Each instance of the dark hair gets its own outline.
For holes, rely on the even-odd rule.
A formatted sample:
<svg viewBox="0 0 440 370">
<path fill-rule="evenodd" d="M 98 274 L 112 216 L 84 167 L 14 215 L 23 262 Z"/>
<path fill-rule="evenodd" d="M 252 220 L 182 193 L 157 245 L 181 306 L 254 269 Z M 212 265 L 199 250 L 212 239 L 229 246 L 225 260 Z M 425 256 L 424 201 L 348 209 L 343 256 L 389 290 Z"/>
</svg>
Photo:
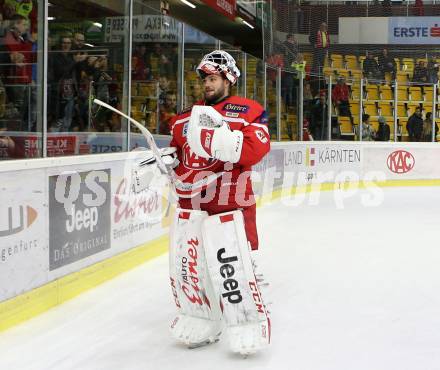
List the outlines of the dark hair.
<svg viewBox="0 0 440 370">
<path fill-rule="evenodd" d="M 362 117 L 362 122 L 363 122 L 367 121 L 370 117 L 370 115 L 368 114 L 363 114 Z"/>
<path fill-rule="evenodd" d="M 19 14 L 14 14 L 11 18 L 12 23 L 15 24 L 19 23 L 24 20 L 27 20 L 27 18 Z"/>
</svg>

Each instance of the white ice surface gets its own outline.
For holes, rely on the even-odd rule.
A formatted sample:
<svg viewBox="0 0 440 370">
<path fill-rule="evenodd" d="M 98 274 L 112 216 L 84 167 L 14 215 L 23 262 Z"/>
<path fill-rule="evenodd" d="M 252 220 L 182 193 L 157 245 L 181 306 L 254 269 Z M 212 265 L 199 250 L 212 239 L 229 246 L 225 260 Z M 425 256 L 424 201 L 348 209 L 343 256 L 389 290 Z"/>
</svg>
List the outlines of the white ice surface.
<svg viewBox="0 0 440 370">
<path fill-rule="evenodd" d="M 36 318 L 0 334 L 0 370 L 142 370 L 150 369 L 177 370 L 256 369 L 343 370 L 440 370 L 440 188 L 385 189 L 381 206 L 368 208 L 361 205 L 361 197 L 365 191 L 345 201 L 345 209 L 337 209 L 333 193 L 321 193 L 318 205 L 311 205 L 308 196 L 301 206 L 290 207 L 278 202 L 258 210 L 261 251 L 261 267 L 271 284 L 270 294 L 265 296 L 272 301 L 273 343 L 268 350 L 246 359 L 230 354 L 224 337 L 219 343 L 203 348 L 189 350 L 173 342 L 168 334 L 168 326 L 174 311 L 167 275 L 167 256 L 162 256 Z"/>
</svg>

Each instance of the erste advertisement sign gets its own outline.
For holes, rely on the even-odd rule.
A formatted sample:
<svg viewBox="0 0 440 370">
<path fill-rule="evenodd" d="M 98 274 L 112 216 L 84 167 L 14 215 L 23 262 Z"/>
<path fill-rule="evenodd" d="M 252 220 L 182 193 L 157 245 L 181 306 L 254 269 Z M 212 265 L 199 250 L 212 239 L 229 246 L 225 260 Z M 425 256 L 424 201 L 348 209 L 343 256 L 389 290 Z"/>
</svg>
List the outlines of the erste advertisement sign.
<svg viewBox="0 0 440 370">
<path fill-rule="evenodd" d="M 389 44 L 414 44 L 418 45 L 423 44 L 440 44 L 440 17 L 389 17 Z"/>
</svg>

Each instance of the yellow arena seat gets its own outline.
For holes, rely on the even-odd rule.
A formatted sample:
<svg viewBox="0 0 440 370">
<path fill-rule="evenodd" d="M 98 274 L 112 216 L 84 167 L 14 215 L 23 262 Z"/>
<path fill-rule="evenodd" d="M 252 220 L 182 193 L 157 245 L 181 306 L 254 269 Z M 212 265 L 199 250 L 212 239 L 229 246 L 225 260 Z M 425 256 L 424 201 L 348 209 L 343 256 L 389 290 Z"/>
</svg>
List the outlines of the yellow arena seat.
<svg viewBox="0 0 440 370">
<path fill-rule="evenodd" d="M 352 83 L 351 88 L 351 96 L 353 100 L 359 100 L 360 98 L 360 86 L 358 85 L 353 85 Z"/>
<path fill-rule="evenodd" d="M 398 86 L 398 90 L 397 91 L 398 95 L 397 98 L 399 102 L 406 101 L 408 101 L 408 88 L 405 86 Z"/>
<path fill-rule="evenodd" d="M 375 116 L 379 115 L 377 113 L 376 103 L 372 102 L 365 102 L 363 107 L 364 113 L 368 114 L 371 116 Z"/>
<path fill-rule="evenodd" d="M 423 98 L 421 88 L 419 87 L 411 86 L 413 87 L 409 87 L 409 99 L 412 101 L 423 101 Z"/>
<path fill-rule="evenodd" d="M 352 125 L 349 117 L 338 117 L 338 122 L 340 127 L 340 131 L 342 135 L 352 135 L 354 134 Z"/>
<path fill-rule="evenodd" d="M 408 117 L 406 105 L 405 103 L 398 103 L 397 108 L 397 117 Z"/>
<path fill-rule="evenodd" d="M 408 76 L 408 72 L 404 71 L 398 71 L 396 77 L 398 83 L 403 84 L 401 83 L 405 84 L 407 83 L 409 78 Z"/>
<path fill-rule="evenodd" d="M 350 100 L 350 110 L 353 116 L 358 115 L 359 115 L 360 108 L 359 101 L 356 101 Z"/>
<path fill-rule="evenodd" d="M 433 100 L 433 87 L 429 86 L 424 86 L 423 89 L 423 97 L 425 102 L 432 102 Z"/>
<path fill-rule="evenodd" d="M 379 88 L 381 101 L 382 100 L 393 100 L 393 91 L 391 87 L 387 85 L 381 85 Z"/>
<path fill-rule="evenodd" d="M 370 100 L 379 100 L 379 93 L 377 85 L 372 84 L 368 84 L 366 87 L 367 95 L 367 99 Z"/>
<path fill-rule="evenodd" d="M 388 102 L 379 102 L 379 105 L 380 115 L 387 117 L 389 116 L 393 116 L 393 114 L 392 103 Z"/>
<path fill-rule="evenodd" d="M 360 70 L 354 70 L 350 69 L 349 72 L 350 77 L 357 83 L 359 83 L 359 82 L 362 77 L 362 71 Z"/>
<path fill-rule="evenodd" d="M 331 60 L 331 67 L 334 68 L 343 69 L 345 68 L 344 63 L 343 56 L 339 54 L 331 54 L 330 58 Z"/>
<path fill-rule="evenodd" d="M 408 118 L 400 118 L 398 124 L 399 124 L 399 128 L 400 134 L 402 137 L 408 137 L 408 132 L 406 127 L 408 120 Z"/>
<path fill-rule="evenodd" d="M 345 55 L 345 58 L 346 68 L 352 70 L 358 70 L 359 68 L 358 62 L 356 56 L 352 55 Z"/>
</svg>

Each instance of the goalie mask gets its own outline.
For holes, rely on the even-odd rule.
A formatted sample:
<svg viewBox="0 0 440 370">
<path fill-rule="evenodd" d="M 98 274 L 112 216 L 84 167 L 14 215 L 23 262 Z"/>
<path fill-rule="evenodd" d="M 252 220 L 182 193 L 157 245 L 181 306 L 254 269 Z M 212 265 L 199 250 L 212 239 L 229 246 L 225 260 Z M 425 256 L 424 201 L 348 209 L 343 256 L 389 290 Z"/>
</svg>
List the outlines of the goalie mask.
<svg viewBox="0 0 440 370">
<path fill-rule="evenodd" d="M 234 85 L 240 76 L 240 71 L 236 65 L 234 58 L 228 53 L 224 51 L 220 50 L 216 50 L 204 56 L 202 60 L 196 69 L 199 76 L 203 79 L 208 75 L 213 74 L 221 75 L 231 82 L 231 85 Z"/>
</svg>

